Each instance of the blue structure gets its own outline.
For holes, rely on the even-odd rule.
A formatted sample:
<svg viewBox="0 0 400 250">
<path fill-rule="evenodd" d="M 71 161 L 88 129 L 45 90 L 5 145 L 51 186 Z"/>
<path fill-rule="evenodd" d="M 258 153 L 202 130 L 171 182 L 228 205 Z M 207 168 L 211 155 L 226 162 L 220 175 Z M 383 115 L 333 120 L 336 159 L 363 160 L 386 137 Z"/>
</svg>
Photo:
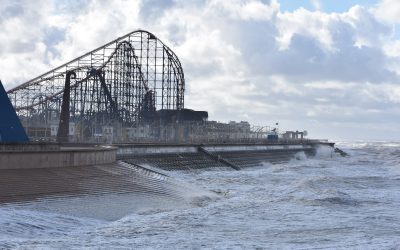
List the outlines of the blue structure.
<svg viewBox="0 0 400 250">
<path fill-rule="evenodd" d="M 29 140 L 21 123 L 13 107 L 3 86 L 0 80 L 0 143 L 28 142 Z"/>
</svg>

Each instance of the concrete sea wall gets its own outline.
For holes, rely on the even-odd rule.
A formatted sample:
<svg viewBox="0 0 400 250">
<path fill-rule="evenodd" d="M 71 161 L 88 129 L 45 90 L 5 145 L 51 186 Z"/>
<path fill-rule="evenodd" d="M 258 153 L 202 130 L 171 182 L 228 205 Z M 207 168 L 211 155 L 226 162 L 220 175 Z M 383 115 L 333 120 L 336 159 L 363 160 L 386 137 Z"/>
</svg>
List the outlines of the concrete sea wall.
<svg viewBox="0 0 400 250">
<path fill-rule="evenodd" d="M 99 165 L 114 163 L 116 160 L 116 148 L 110 147 L 58 147 L 54 145 L 50 146 L 34 145 L 27 145 L 21 144 L 20 146 L 16 145 L 2 145 L 0 153 L 0 169 L 22 169 L 45 168 L 72 167 L 84 166 Z"/>
<path fill-rule="evenodd" d="M 168 200 L 179 191 L 182 187 L 172 189 L 172 193 L 168 191 L 168 186 L 164 186 L 165 178 L 160 178 L 160 173 L 168 173 L 165 171 L 195 171 L 203 169 L 239 170 L 249 167 L 262 166 L 263 162 L 277 163 L 292 159 L 299 151 L 312 156 L 315 150 L 322 143 L 314 143 L 247 145 L 142 145 L 116 145 L 109 147 L 77 144 L 73 145 L 45 144 L 31 144 L 0 145 L 0 203 L 29 202 L 44 198 L 60 200 L 70 197 L 92 196 L 120 194 L 140 194 L 147 197 L 157 195 L 164 197 L 168 193 Z"/>
<path fill-rule="evenodd" d="M 219 152 L 260 151 L 287 150 L 293 150 L 310 149 L 316 145 L 312 144 L 278 144 L 256 145 L 233 145 L 228 144 L 226 145 L 116 145 L 117 149 L 117 158 L 120 157 L 136 155 L 158 154 L 185 153 L 197 153 L 200 146 L 210 152 Z"/>
<path fill-rule="evenodd" d="M 160 154 L 159 160 L 163 159 L 163 155 L 174 154 L 192 154 L 208 152 L 212 154 L 219 155 L 232 153 L 236 154 L 250 152 L 263 152 L 271 154 L 285 154 L 285 152 L 291 153 L 295 151 L 309 151 L 321 144 L 325 144 L 333 146 L 328 143 L 303 143 L 281 144 L 268 144 L 258 145 L 246 144 L 200 145 L 186 145 L 132 144 L 108 146 L 92 146 L 77 145 L 61 146 L 58 144 L 34 143 L 32 144 L 0 144 L 0 169 L 23 169 L 46 168 L 71 167 L 101 165 L 114 163 L 119 159 L 130 159 L 146 155 L 152 155 L 157 158 Z M 199 151 L 200 146 L 203 149 Z"/>
</svg>

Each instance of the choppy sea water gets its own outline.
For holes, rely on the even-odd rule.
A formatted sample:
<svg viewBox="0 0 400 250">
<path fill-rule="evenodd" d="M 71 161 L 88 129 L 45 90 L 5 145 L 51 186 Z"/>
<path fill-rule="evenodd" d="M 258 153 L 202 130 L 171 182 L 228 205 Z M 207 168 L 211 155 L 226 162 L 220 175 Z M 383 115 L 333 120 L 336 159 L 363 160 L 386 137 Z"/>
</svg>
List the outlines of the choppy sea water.
<svg viewBox="0 0 400 250">
<path fill-rule="evenodd" d="M 267 163 L 261 166 L 237 171 L 225 171 L 175 172 L 171 174 L 174 178 L 196 185 L 202 195 L 192 200 L 188 206 L 159 206 L 155 209 L 137 211 L 133 206 L 131 212 L 121 218 L 112 220 L 90 218 L 34 209 L 27 207 L 0 206 L 0 248 L 52 249 L 57 248 L 150 249 L 298 249 L 400 249 L 400 142 L 341 142 L 336 145 L 348 153 L 351 157 L 342 158 L 325 149 L 320 150 L 317 157 L 308 159 L 301 155 L 288 163 L 272 165 Z M 114 205 L 111 209 L 119 209 Z"/>
</svg>

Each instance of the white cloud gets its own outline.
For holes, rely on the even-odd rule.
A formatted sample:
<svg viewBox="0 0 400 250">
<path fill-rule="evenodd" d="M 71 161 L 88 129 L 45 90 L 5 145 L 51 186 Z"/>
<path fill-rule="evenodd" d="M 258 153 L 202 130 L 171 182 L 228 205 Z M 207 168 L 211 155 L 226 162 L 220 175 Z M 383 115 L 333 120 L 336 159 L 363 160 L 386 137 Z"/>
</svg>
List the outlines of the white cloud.
<svg viewBox="0 0 400 250">
<path fill-rule="evenodd" d="M 386 22 L 391 23 L 399 23 L 400 21 L 400 1 L 396 0 L 381 0 L 379 4 L 377 4 L 377 7 L 373 10 L 378 18 Z"/>
<path fill-rule="evenodd" d="M 112 1 L 77 1 L 74 5 L 66 5 L 62 2 L 34 1 L 8 2 L 0 7 L 1 40 L 0 45 L 0 77 L 9 87 L 22 82 L 122 35 L 138 28 L 147 29 L 155 34 L 176 52 L 183 65 L 187 82 L 186 105 L 190 108 L 210 111 L 210 118 L 224 121 L 247 119 L 256 124 L 273 123 L 279 120 L 283 129 L 307 129 L 315 136 L 330 133 L 329 127 L 346 129 L 350 132 L 337 131 L 338 136 L 350 135 L 359 128 L 363 131 L 376 131 L 385 125 L 397 139 L 400 131 L 395 129 L 393 125 L 400 113 L 398 106 L 400 98 L 399 82 L 400 60 L 395 56 L 400 42 L 393 37 L 393 28 L 388 22 L 397 22 L 396 1 L 383 0 L 375 9 L 367 9 L 356 5 L 346 12 L 329 14 L 322 11 L 319 1 L 314 1 L 317 11 L 310 11 L 300 8 L 292 12 L 281 12 L 278 1 L 236 0 L 232 1 L 214 0 L 175 0 L 157 1 L 153 0 L 131 1 L 120 0 Z M 384 10 L 389 12 L 385 18 Z"/>
<path fill-rule="evenodd" d="M 136 1 L 128 1 L 120 0 L 110 1 L 92 0 L 85 8 L 85 10 L 74 19 L 69 22 L 65 31 L 65 40 L 56 45 L 57 50 L 62 52 L 62 56 L 58 59 L 59 63 L 70 60 L 84 53 L 100 46 L 126 33 L 139 28 L 141 23 L 138 19 L 140 7 L 140 3 Z"/>
<path fill-rule="evenodd" d="M 21 4 L 17 2 L 11 1 L 0 6 L 0 14 L 1 12 L 0 23 L 1 28 L 0 31 L 0 54 L 1 58 L 0 63 L 0 77 L 5 84 L 16 84 L 17 81 L 22 81 L 37 74 L 38 72 L 45 71 L 47 67 L 46 63 L 52 56 L 50 51 L 48 51 L 43 37 L 48 29 L 48 24 L 45 17 L 52 11 L 53 6 L 45 3 L 44 1 L 31 1 Z"/>
<path fill-rule="evenodd" d="M 279 3 L 275 0 L 272 1 L 268 4 L 264 4 L 259 1 L 231 0 L 233 1 L 217 0 L 212 0 L 209 4 L 209 8 L 221 10 L 222 14 L 227 14 L 231 19 L 250 20 L 259 20 L 268 21 L 272 19 L 275 14 L 279 11 Z"/>
</svg>

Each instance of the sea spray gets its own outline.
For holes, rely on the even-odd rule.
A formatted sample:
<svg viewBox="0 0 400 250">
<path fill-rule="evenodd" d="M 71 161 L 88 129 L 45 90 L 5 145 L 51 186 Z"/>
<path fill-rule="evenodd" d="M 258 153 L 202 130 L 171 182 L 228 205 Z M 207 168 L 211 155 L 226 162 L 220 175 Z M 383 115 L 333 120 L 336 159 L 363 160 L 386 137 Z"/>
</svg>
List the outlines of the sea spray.
<svg viewBox="0 0 400 250">
<path fill-rule="evenodd" d="M 315 158 L 324 159 L 328 157 L 333 157 L 335 153 L 334 154 L 334 149 L 332 147 L 323 145 L 321 145 L 317 147 L 316 150 Z"/>
</svg>

